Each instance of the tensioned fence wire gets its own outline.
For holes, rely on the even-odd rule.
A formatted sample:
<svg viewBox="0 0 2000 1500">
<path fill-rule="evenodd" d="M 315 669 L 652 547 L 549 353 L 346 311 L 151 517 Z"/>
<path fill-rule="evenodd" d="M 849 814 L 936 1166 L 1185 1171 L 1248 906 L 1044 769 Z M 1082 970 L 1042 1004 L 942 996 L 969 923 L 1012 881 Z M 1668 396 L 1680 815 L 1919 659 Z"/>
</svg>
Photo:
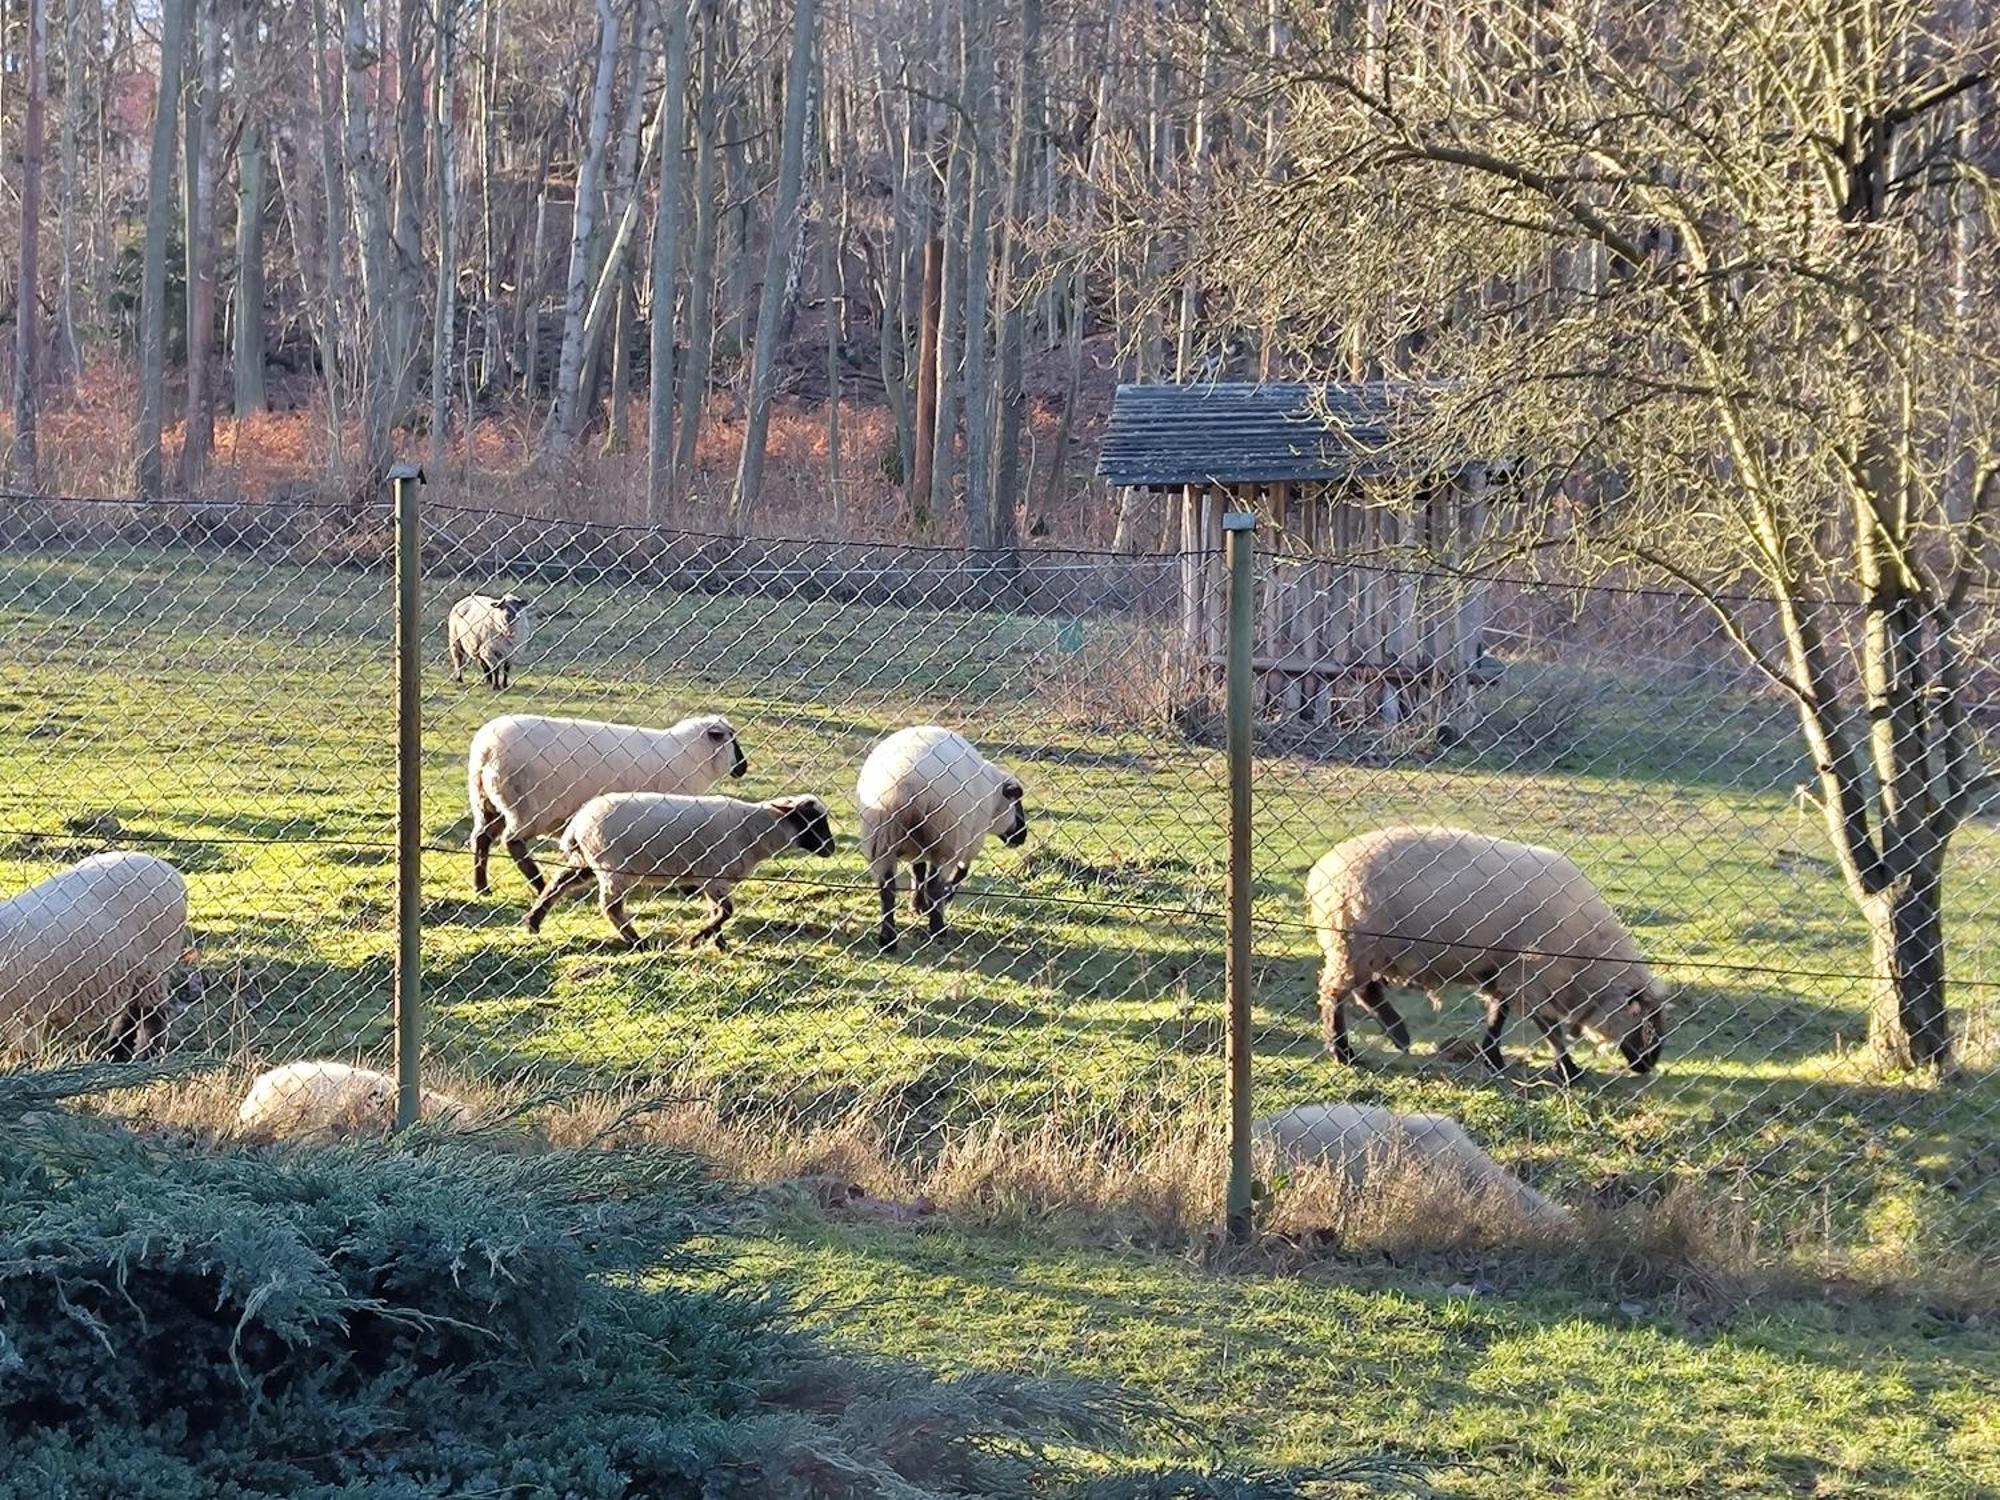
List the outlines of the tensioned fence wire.
<svg viewBox="0 0 2000 1500">
<path fill-rule="evenodd" d="M 915 1150 L 964 1129 L 1138 1132 L 1215 1110 L 1221 1073 L 1224 784 L 1216 661 L 1188 611 L 1214 584 L 1220 558 L 1043 552 L 974 561 L 955 548 L 770 541 L 552 520 L 429 501 L 424 558 L 426 1082 L 487 1103 L 564 1094 L 686 1097 L 771 1128 L 861 1116 Z M 1352 1098 L 1456 1114 L 1506 1163 L 1569 1200 L 1616 1201 L 1687 1182 L 1722 1191 L 1787 1238 L 1993 1251 L 1992 1181 L 2000 1151 L 1992 1068 L 2000 979 L 2000 834 L 1979 814 L 1958 831 L 1947 868 L 1944 934 L 1957 1077 L 1939 1085 L 1880 1073 L 1865 1054 L 1870 965 L 1865 929 L 1834 865 L 1792 712 L 1693 600 L 1668 589 L 1366 562 L 1302 581 L 1296 561 L 1260 560 L 1256 884 L 1258 1108 Z M 393 599 L 386 509 L 20 500 L 0 510 L 0 736 L 18 770 L 0 789 L 0 894 L 111 848 L 158 852 L 185 873 L 201 997 L 169 1030 L 170 1046 L 256 1068 L 317 1056 L 388 1068 L 394 903 Z M 1642 1079 L 1614 1052 L 1568 1043 L 1587 1076 L 1559 1086 L 1549 1049 L 1517 1002 L 1496 1077 L 1479 1057 L 1479 1003 L 1454 992 L 1439 1011 L 1395 997 L 1413 1039 L 1404 1055 L 1357 1009 L 1351 1067 L 1326 1059 L 1305 873 L 1341 839 L 1397 824 L 1448 824 L 1561 851 L 1600 889 L 1672 995 L 1664 1062 Z M 703 789 L 748 800 L 820 798 L 836 844 L 829 856 L 781 846 L 733 888 L 727 952 L 677 947 L 708 913 L 668 883 L 634 893 L 625 915 L 660 946 L 630 952 L 586 893 L 525 930 L 530 887 L 496 841 L 487 894 L 472 891 L 465 756 L 480 726 L 511 713 L 661 727 L 721 714 L 749 764 Z M 862 857 L 855 781 L 874 747 L 899 729 L 956 729 L 1025 794 L 1027 843 L 988 836 L 932 938 L 900 868 L 895 951 L 879 948 L 879 890 Z M 476 656 L 453 681 L 445 626 L 454 604 L 473 595 L 526 600 L 504 687 L 490 686 Z M 77 1017 L 62 1035 L 15 1026 L 9 1046 L 28 1057 L 106 1044 Z M 1494 952 L 1543 966 L 1581 951 L 1544 933 Z M 1967 697 L 1990 728 L 1993 684 L 1976 679 Z M 565 863 L 553 836 L 534 838 L 548 876 Z M 667 849 L 690 879 L 715 870 Z"/>
</svg>

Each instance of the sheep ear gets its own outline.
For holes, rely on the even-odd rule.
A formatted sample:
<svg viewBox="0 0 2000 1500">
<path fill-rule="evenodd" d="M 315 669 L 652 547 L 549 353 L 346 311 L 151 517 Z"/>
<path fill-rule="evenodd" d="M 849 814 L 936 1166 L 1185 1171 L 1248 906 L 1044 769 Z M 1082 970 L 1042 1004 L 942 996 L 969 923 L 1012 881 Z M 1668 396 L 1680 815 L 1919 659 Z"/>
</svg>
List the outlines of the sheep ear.
<svg viewBox="0 0 2000 1500">
<path fill-rule="evenodd" d="M 1010 778 L 1002 784 L 1001 791 L 1004 799 L 1011 802 L 1018 802 L 1024 799 L 1024 788 L 1020 782 Z"/>
<path fill-rule="evenodd" d="M 719 724 L 710 726 L 707 731 L 707 738 L 719 744 L 729 738 L 730 732 L 728 728 Z"/>
</svg>

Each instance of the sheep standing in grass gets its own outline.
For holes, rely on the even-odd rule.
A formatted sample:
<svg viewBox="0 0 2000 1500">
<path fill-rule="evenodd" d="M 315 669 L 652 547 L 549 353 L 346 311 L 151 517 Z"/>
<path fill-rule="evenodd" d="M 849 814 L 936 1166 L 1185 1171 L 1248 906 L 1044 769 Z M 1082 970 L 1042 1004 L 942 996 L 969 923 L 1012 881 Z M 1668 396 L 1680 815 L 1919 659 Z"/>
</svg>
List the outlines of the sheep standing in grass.
<svg viewBox="0 0 2000 1500">
<path fill-rule="evenodd" d="M 881 914 L 878 941 L 883 950 L 895 947 L 896 872 L 901 861 L 912 865 L 912 908 L 934 935 L 945 930 L 944 907 L 953 898 L 989 833 L 998 833 L 1004 845 L 1019 847 L 1028 837 L 1022 783 L 986 759 L 961 734 L 937 726 L 919 726 L 900 730 L 878 743 L 863 766 L 857 785 L 862 851 L 880 892 Z"/>
<path fill-rule="evenodd" d="M 239 1130 L 248 1137 L 271 1140 L 330 1140 L 356 1135 L 386 1133 L 395 1123 L 397 1084 L 393 1078 L 381 1072 L 334 1061 L 299 1061 L 269 1070 L 255 1078 L 238 1109 Z M 434 1120 L 462 1111 L 464 1105 L 447 1093 L 426 1089 L 420 1096 L 420 1119 Z"/>
<path fill-rule="evenodd" d="M 1511 1005 L 1531 1016 L 1555 1050 L 1559 1075 L 1571 1082 L 1583 1072 L 1566 1051 L 1565 1037 L 1581 1034 L 1619 1047 L 1635 1073 L 1650 1072 L 1663 1050 L 1665 992 L 1617 916 L 1573 862 L 1550 850 L 1451 828 L 1393 827 L 1353 838 L 1324 855 L 1307 878 L 1307 906 L 1325 956 L 1319 989 L 1328 1050 L 1342 1063 L 1354 1060 L 1345 1020 L 1349 999 L 1377 1020 L 1400 1050 L 1410 1047 L 1408 1028 L 1383 991 L 1394 983 L 1435 992 L 1455 983 L 1474 986 L 1487 1002 L 1487 1024 L 1479 1055 L 1497 1072 L 1503 1067 L 1499 1042 Z"/>
<path fill-rule="evenodd" d="M 456 602 L 447 618 L 447 641 L 452 680 L 462 683 L 465 663 L 476 661 L 488 686 L 501 690 L 511 685 L 511 663 L 526 643 L 529 634 L 528 601 L 511 593 L 503 596 L 469 595 Z"/>
<path fill-rule="evenodd" d="M 1339 1173 L 1355 1193 L 1391 1190 L 1400 1176 L 1460 1190 L 1475 1200 L 1488 1200 L 1533 1231 L 1558 1231 L 1572 1226 L 1569 1212 L 1495 1163 L 1451 1117 L 1433 1114 L 1399 1114 L 1379 1105 L 1341 1102 L 1298 1106 L 1259 1120 L 1254 1133 L 1290 1165 L 1319 1165 Z"/>
<path fill-rule="evenodd" d="M 166 1029 L 185 1003 L 187 991 L 173 982 L 187 937 L 187 887 L 182 875 L 171 864 L 150 854 L 107 853 L 87 859 L 0 904 L 0 1038 L 11 1052 L 38 1042 L 101 1042 L 110 1058 L 124 1060 L 152 1055 L 163 1046 Z"/>
<path fill-rule="evenodd" d="M 526 916 L 527 930 L 537 933 L 548 912 L 567 894 L 593 878 L 598 882 L 601 908 L 623 940 L 634 949 L 645 945 L 623 908 L 626 895 L 643 883 L 665 883 L 709 898 L 709 920 L 688 939 L 691 947 L 712 939 L 718 950 L 727 947 L 720 931 L 733 915 L 732 889 L 766 859 L 788 847 L 825 857 L 835 848 L 827 808 L 818 797 L 796 795 L 757 804 L 730 798 L 627 793 L 595 797 L 569 822 L 561 843 L 572 865 L 549 884 Z"/>
<path fill-rule="evenodd" d="M 474 735 L 467 758 L 474 890 L 483 895 L 489 890 L 488 863 L 496 836 L 539 895 L 544 877 L 530 852 L 529 839 L 555 834 L 594 796 L 614 792 L 702 793 L 723 777 L 742 777 L 749 767 L 732 723 L 720 715 L 695 716 L 663 729 L 579 719 L 512 714 L 489 721 Z"/>
</svg>

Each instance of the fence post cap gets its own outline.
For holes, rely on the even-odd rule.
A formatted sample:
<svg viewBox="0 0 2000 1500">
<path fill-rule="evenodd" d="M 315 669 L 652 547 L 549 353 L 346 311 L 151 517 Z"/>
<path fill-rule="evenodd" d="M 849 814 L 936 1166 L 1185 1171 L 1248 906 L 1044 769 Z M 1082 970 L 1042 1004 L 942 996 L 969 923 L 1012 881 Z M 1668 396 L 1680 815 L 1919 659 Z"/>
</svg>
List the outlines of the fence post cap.
<svg viewBox="0 0 2000 1500">
<path fill-rule="evenodd" d="M 419 465 L 403 462 L 394 465 L 389 469 L 387 477 L 392 483 L 412 479 L 422 484 L 427 482 L 424 472 Z"/>
<path fill-rule="evenodd" d="M 1239 511 L 1232 511 L 1224 514 L 1222 524 L 1225 531 L 1248 531 L 1256 529 L 1257 519 L 1255 512 Z"/>
</svg>

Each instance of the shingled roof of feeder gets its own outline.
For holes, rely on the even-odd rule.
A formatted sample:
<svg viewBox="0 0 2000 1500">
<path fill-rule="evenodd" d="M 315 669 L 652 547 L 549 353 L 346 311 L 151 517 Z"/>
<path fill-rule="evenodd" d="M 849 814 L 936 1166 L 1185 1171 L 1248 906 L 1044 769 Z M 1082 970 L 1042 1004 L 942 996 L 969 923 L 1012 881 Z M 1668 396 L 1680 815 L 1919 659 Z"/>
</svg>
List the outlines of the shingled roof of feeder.
<svg viewBox="0 0 2000 1500">
<path fill-rule="evenodd" d="M 1125 384 L 1118 387 L 1100 449 L 1097 474 L 1114 485 L 1163 489 L 1188 485 L 1331 481 L 1390 473 L 1401 467 L 1387 449 L 1395 415 L 1423 400 L 1424 388 L 1407 381 L 1317 385 L 1302 383 Z"/>
</svg>

